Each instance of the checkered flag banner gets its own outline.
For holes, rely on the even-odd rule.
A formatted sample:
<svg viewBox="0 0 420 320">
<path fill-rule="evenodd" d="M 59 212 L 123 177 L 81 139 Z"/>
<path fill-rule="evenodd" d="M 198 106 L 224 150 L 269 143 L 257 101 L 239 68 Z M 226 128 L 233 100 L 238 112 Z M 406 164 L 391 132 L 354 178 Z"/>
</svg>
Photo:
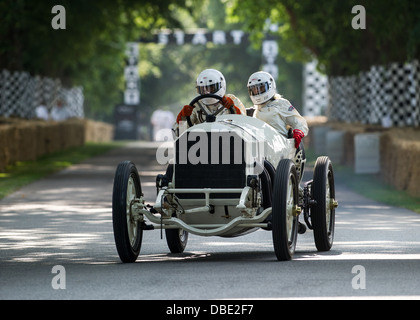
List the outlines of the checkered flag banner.
<svg viewBox="0 0 420 320">
<path fill-rule="evenodd" d="M 35 84 L 31 76 L 26 72 L 10 72 L 4 69 L 0 74 L 0 116 L 8 117 L 11 116 L 26 117 L 31 110 L 35 108 L 33 99 L 30 98 L 34 95 Z"/>
<path fill-rule="evenodd" d="M 321 115 L 325 115 L 326 110 L 328 105 L 328 78 L 316 70 L 317 61 L 313 61 L 306 64 L 303 69 L 303 115 L 309 117 L 317 116 Z"/>
<path fill-rule="evenodd" d="M 74 87 L 69 89 L 62 87 L 60 80 L 46 77 L 32 76 L 28 73 L 23 71 L 19 71 L 11 72 L 3 69 L 0 73 L 0 116 L 6 117 L 35 118 L 35 108 L 43 103 L 50 111 L 59 99 L 67 110 L 68 117 L 75 117 L 84 118 L 84 110 L 83 106 L 84 102 L 83 87 Z"/>
<path fill-rule="evenodd" d="M 327 116 L 331 119 L 350 123 L 359 122 L 365 124 L 380 124 L 385 127 L 389 127 L 420 126 L 420 63 L 416 60 L 409 63 L 401 64 L 395 63 L 385 66 L 372 66 L 369 71 L 360 73 L 354 76 L 340 77 L 329 77 L 329 99 L 327 112 Z"/>
</svg>

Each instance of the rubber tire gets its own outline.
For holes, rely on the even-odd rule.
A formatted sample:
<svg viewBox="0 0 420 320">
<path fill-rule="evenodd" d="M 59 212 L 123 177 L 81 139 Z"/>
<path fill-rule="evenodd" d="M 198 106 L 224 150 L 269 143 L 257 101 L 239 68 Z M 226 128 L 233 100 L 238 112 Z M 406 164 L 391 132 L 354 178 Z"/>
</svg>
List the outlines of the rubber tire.
<svg viewBox="0 0 420 320">
<path fill-rule="evenodd" d="M 182 253 L 187 245 L 189 232 L 185 231 L 181 230 L 183 229 L 165 229 L 166 241 L 171 253 Z"/>
<path fill-rule="evenodd" d="M 290 239 L 288 236 L 287 227 L 287 197 L 289 181 L 292 183 L 293 201 L 293 206 L 298 205 L 298 186 L 296 170 L 295 166 L 292 160 L 288 159 L 281 159 L 276 170 L 276 174 L 274 183 L 272 203 L 272 232 L 275 255 L 279 261 L 284 261 L 291 260 L 294 254 L 296 245 L 298 229 L 298 217 L 293 217 Z"/>
<path fill-rule="evenodd" d="M 129 236 L 127 217 L 127 206 L 129 203 L 127 199 L 128 191 L 128 184 L 131 176 L 133 181 L 135 197 L 140 198 L 142 194 L 140 180 L 136 166 L 131 161 L 125 161 L 120 163 L 117 167 L 114 179 L 112 202 L 112 218 L 113 222 L 114 238 L 118 254 L 122 262 L 127 263 L 135 262 L 140 252 L 143 234 L 143 230 L 140 223 L 137 223 L 135 239 L 132 245 L 130 241 Z"/>
<path fill-rule="evenodd" d="M 335 199 L 334 175 L 331 161 L 327 156 L 317 157 L 314 170 L 312 189 L 312 198 L 316 201 L 316 205 L 311 208 L 311 219 L 313 227 L 315 244 L 318 251 L 329 251 L 333 244 L 335 224 L 335 208 L 331 208 L 329 201 L 327 204 L 327 195 L 329 199 Z M 327 227 L 327 213 L 328 209 L 330 214 L 329 224 Z M 329 186 L 329 190 L 327 190 L 327 181 Z"/>
</svg>

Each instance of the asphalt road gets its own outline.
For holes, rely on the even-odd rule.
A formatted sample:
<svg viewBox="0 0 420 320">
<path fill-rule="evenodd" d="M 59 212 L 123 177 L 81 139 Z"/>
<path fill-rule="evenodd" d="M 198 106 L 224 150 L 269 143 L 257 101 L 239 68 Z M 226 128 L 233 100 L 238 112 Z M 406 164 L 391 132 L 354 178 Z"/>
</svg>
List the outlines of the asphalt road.
<svg viewBox="0 0 420 320">
<path fill-rule="evenodd" d="M 117 164 L 124 160 L 134 160 L 140 172 L 143 190 L 152 204 L 155 193 L 154 181 L 156 175 L 165 169 L 155 162 L 155 145 L 150 143 L 132 143 L 127 148 L 118 149 L 75 166 L 25 187 L 0 202 L 0 299 L 178 299 L 182 300 L 209 299 L 274 299 L 305 298 L 420 299 L 420 215 L 407 210 L 388 206 L 369 200 L 346 189 L 344 181 L 335 181 L 339 207 L 336 212 L 336 233 L 332 250 L 326 253 L 317 253 L 311 231 L 299 236 L 294 261 L 278 262 L 274 255 L 271 233 L 263 230 L 237 238 L 200 237 L 191 235 L 184 254 L 170 254 L 165 239 L 161 239 L 160 230 L 144 232 L 141 254 L 135 264 L 122 264 L 115 249 L 111 217 L 111 201 L 113 177 Z"/>
</svg>

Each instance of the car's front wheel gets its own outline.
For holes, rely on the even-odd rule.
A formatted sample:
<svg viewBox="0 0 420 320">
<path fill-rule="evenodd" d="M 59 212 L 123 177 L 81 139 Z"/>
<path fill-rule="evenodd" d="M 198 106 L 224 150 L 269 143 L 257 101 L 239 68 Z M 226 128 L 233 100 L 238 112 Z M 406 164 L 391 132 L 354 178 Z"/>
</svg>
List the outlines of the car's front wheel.
<svg viewBox="0 0 420 320">
<path fill-rule="evenodd" d="M 142 241 L 143 230 L 137 216 L 134 213 L 132 209 L 133 203 L 139 199 L 142 195 L 140 180 L 136 166 L 131 161 L 125 161 L 120 163 L 117 167 L 114 179 L 112 202 L 112 215 L 114 235 L 117 251 L 122 262 L 135 262 L 139 254 Z"/>
<path fill-rule="evenodd" d="M 277 259 L 282 261 L 287 260 L 291 260 L 294 254 L 296 245 L 298 229 L 298 215 L 299 211 L 298 202 L 298 185 L 296 169 L 294 163 L 289 159 L 282 159 L 279 163 L 276 172 L 272 197 L 272 232 L 274 249 Z"/>
</svg>

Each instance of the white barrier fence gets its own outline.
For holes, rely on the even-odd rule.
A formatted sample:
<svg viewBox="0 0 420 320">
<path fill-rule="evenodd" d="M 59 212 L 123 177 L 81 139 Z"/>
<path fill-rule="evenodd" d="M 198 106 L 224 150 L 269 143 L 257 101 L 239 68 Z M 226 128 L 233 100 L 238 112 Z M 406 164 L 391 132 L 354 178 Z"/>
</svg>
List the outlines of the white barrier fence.
<svg viewBox="0 0 420 320">
<path fill-rule="evenodd" d="M 11 72 L 3 69 L 0 73 L 0 116 L 5 117 L 11 117 L 15 116 L 23 118 L 32 118 L 36 117 L 35 109 L 40 105 L 46 106 L 49 112 L 59 101 L 65 109 L 68 117 L 73 117 L 84 118 L 84 111 L 83 104 L 84 102 L 83 87 L 75 87 L 68 89 L 63 87 L 60 80 L 45 77 L 33 76 L 26 72 L 20 71 Z"/>
<path fill-rule="evenodd" d="M 327 114 L 329 119 L 350 123 L 358 122 L 364 124 L 379 124 L 385 127 L 414 127 L 420 125 L 420 63 L 416 60 L 410 63 L 400 64 L 395 63 L 385 66 L 373 66 L 368 72 L 362 72 L 358 75 L 343 77 L 329 77 L 329 102 Z"/>
<path fill-rule="evenodd" d="M 358 122 L 364 124 L 381 124 L 386 127 L 420 126 L 420 63 L 416 60 L 409 63 L 401 64 L 394 63 L 386 66 L 373 66 L 368 72 L 362 72 L 357 75 L 344 77 L 327 77 L 318 73 L 315 68 L 315 63 L 307 64 L 304 69 L 303 95 L 304 99 L 304 116 L 310 116 L 327 115 L 329 119 L 350 123 Z M 16 116 L 26 118 L 35 118 L 35 108 L 43 103 L 49 111 L 60 101 L 67 110 L 69 117 L 84 118 L 84 96 L 82 87 L 75 87 L 68 89 L 62 87 L 60 80 L 37 76 L 33 77 L 27 72 L 12 72 L 3 69 L 0 73 L 0 116 L 7 117 Z"/>
</svg>

